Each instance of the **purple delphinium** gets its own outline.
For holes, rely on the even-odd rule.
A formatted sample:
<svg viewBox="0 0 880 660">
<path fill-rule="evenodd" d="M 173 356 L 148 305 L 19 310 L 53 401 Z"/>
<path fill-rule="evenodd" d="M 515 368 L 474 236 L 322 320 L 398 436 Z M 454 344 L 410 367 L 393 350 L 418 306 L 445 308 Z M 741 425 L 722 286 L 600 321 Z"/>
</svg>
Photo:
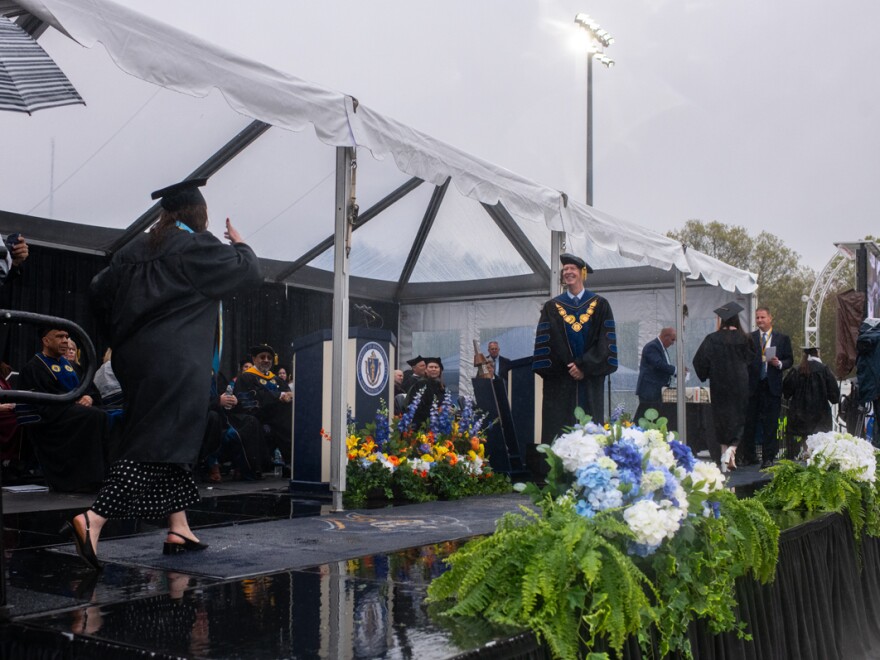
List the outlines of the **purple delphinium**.
<svg viewBox="0 0 880 660">
<path fill-rule="evenodd" d="M 414 396 L 412 401 L 402 416 L 398 427 L 404 431 L 412 430 L 410 428 L 415 413 L 418 407 L 425 389 L 421 388 Z"/>
<path fill-rule="evenodd" d="M 384 406 L 376 412 L 375 421 L 376 426 L 375 431 L 375 441 L 380 450 L 384 451 L 385 446 L 390 438 L 390 429 L 387 414 L 387 410 Z"/>
<path fill-rule="evenodd" d="M 454 409 L 451 394 L 447 392 L 440 408 L 435 403 L 432 407 L 430 414 L 430 430 L 437 436 L 450 434 L 452 431 L 452 424 L 454 417 Z"/>
</svg>

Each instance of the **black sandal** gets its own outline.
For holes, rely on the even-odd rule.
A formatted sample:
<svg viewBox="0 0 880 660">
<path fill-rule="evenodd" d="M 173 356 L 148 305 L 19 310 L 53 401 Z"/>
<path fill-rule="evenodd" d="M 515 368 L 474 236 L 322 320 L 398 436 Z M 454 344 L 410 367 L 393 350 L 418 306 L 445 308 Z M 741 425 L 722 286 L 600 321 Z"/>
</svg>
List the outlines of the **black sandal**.
<svg viewBox="0 0 880 660">
<path fill-rule="evenodd" d="M 83 561 L 91 568 L 98 571 L 102 570 L 102 565 L 97 556 L 92 546 L 90 536 L 90 523 L 87 511 L 82 513 L 85 523 L 85 532 L 84 537 L 81 537 L 72 521 L 66 521 L 63 526 L 60 533 L 73 537 L 78 554 Z"/>
<path fill-rule="evenodd" d="M 183 539 L 183 543 L 176 543 L 165 540 L 163 547 L 163 554 L 168 555 L 194 551 L 202 551 L 208 548 L 208 544 L 206 544 L 196 541 L 174 531 L 169 531 L 168 534 Z"/>
</svg>

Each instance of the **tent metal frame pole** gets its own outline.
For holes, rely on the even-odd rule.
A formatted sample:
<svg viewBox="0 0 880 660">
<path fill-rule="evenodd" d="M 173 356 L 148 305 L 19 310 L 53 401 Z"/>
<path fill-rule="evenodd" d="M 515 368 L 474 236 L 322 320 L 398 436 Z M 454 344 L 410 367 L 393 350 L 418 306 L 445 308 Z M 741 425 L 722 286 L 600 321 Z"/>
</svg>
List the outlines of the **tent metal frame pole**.
<svg viewBox="0 0 880 660">
<path fill-rule="evenodd" d="M 549 271 L 550 277 L 549 286 L 550 296 L 555 297 L 561 293 L 561 275 L 560 256 L 563 252 L 563 248 L 565 243 L 565 232 L 559 231 L 551 231 L 551 243 L 550 266 Z"/>
<path fill-rule="evenodd" d="M 332 511 L 339 512 L 344 510 L 342 498 L 346 487 L 346 437 L 347 405 L 346 399 L 347 385 L 346 363 L 347 357 L 349 302 L 349 257 L 355 205 L 355 186 L 356 150 L 352 147 L 336 147 L 336 187 L 333 314 L 332 342 L 331 429 L 331 444 L 330 487 L 332 494 Z"/>
<path fill-rule="evenodd" d="M 508 240 L 517 251 L 520 256 L 532 270 L 536 274 L 546 278 L 550 275 L 549 271 L 541 256 L 528 238 L 502 203 L 498 202 L 495 206 L 482 203 L 484 209 L 502 231 Z"/>
<path fill-rule="evenodd" d="M 680 440 L 686 443 L 687 435 L 686 400 L 685 363 L 685 311 L 686 307 L 685 300 L 686 291 L 685 274 L 681 271 L 675 268 L 675 319 L 677 348 L 676 353 L 676 395 L 677 427 Z"/>
<path fill-rule="evenodd" d="M 405 288 L 418 262 L 419 257 L 439 211 L 452 177 L 447 177 L 443 184 L 436 186 L 415 237 L 406 261 L 402 270 L 394 296 L 394 301 L 399 304 Z"/>
</svg>

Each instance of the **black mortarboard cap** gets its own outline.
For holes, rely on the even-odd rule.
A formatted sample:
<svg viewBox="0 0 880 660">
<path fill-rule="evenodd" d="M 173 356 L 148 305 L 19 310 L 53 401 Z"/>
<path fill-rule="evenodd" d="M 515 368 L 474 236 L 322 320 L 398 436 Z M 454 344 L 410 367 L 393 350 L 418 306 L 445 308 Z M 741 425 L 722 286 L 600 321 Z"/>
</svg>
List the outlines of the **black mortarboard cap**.
<svg viewBox="0 0 880 660">
<path fill-rule="evenodd" d="M 261 353 L 269 353 L 275 356 L 276 354 L 275 350 L 270 346 L 266 344 L 261 344 L 253 346 L 249 350 L 250 354 L 255 357 Z"/>
<path fill-rule="evenodd" d="M 574 265 L 582 270 L 585 269 L 587 273 L 594 273 L 593 269 L 582 259 L 569 253 L 560 254 L 560 261 L 562 265 Z"/>
<path fill-rule="evenodd" d="M 161 199 L 161 207 L 167 211 L 172 212 L 190 206 L 195 206 L 206 205 L 206 201 L 199 189 L 207 183 L 207 178 L 196 178 L 186 180 L 156 191 L 151 194 L 152 199 Z"/>
<path fill-rule="evenodd" d="M 420 362 L 425 361 L 425 358 L 424 358 L 420 355 L 417 356 L 411 359 L 406 362 L 410 367 L 413 367 Z"/>
<path fill-rule="evenodd" d="M 717 314 L 722 321 L 727 321 L 738 314 L 744 309 L 741 305 L 734 301 L 731 301 L 720 307 L 713 310 L 715 314 Z"/>
<path fill-rule="evenodd" d="M 442 371 L 443 365 L 440 357 L 425 357 L 424 360 L 426 364 L 435 363 L 439 365 Z"/>
</svg>

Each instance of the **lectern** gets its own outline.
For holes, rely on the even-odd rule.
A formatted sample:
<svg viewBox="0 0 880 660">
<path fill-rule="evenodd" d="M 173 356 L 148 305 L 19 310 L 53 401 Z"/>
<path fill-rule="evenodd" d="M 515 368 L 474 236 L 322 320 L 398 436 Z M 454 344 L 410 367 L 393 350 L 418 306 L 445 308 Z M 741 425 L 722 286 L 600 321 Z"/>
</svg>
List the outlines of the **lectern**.
<svg viewBox="0 0 880 660">
<path fill-rule="evenodd" d="M 329 492 L 330 466 L 330 444 L 322 435 L 322 430 L 330 430 L 332 367 L 332 331 L 322 330 L 296 340 L 293 344 L 293 361 L 294 387 L 290 490 L 317 493 Z M 392 331 L 355 327 L 349 330 L 346 370 L 347 378 L 346 398 L 350 417 L 360 427 L 373 420 L 383 401 L 393 410 L 393 372 L 396 361 L 396 338 Z"/>
</svg>

